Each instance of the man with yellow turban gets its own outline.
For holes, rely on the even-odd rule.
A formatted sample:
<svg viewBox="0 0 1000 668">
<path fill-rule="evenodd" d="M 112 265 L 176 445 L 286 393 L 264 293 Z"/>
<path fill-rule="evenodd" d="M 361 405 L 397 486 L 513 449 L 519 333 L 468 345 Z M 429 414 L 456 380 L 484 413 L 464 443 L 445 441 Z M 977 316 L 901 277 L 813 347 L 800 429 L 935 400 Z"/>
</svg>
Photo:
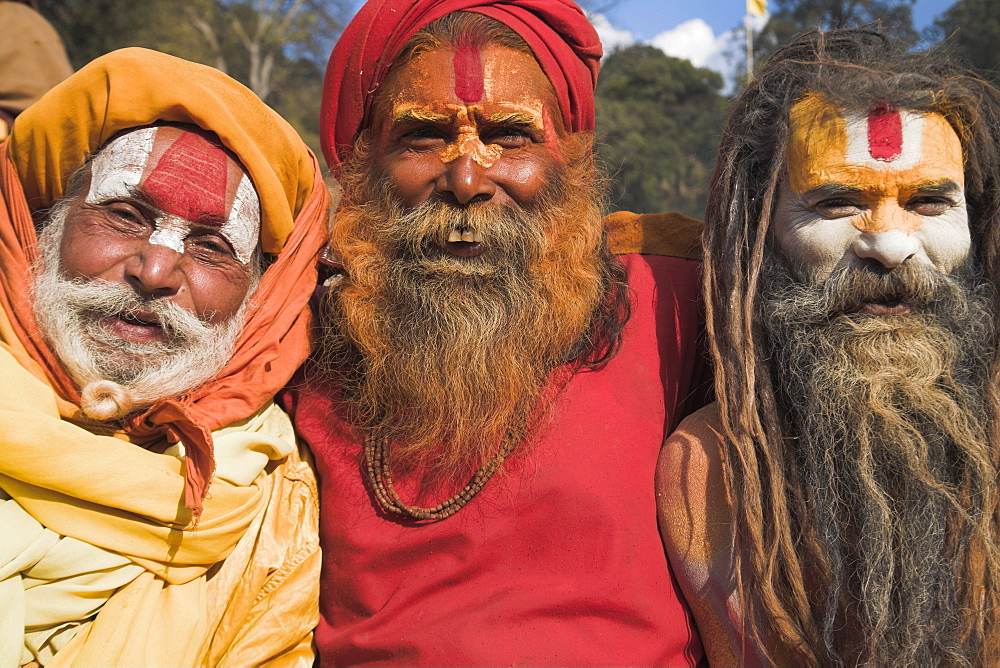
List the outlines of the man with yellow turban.
<svg viewBox="0 0 1000 668">
<path fill-rule="evenodd" d="M 98 59 L 59 85 L 16 119 L 10 138 L 0 146 L 0 375 L 0 644 L 0 665 L 310 665 L 312 629 L 318 618 L 317 488 L 309 465 L 299 457 L 288 417 L 270 401 L 308 354 L 309 301 L 328 200 L 315 160 L 291 128 L 242 85 L 211 68 L 140 49 L 126 49 Z"/>
</svg>

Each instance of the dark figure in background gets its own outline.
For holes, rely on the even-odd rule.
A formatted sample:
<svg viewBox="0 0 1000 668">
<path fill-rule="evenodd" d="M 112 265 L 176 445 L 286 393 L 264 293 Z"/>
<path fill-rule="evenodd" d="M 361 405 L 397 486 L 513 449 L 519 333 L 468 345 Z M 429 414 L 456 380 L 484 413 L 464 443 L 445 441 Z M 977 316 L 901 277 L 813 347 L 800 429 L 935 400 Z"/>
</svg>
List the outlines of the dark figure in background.
<svg viewBox="0 0 1000 668">
<path fill-rule="evenodd" d="M 53 28 L 33 7 L 33 3 L 28 3 L 0 0 L 0 23 L 2 34 L 0 41 L 0 141 L 8 135 L 14 118 L 49 89 L 70 75 L 73 71 L 61 39 Z"/>
</svg>

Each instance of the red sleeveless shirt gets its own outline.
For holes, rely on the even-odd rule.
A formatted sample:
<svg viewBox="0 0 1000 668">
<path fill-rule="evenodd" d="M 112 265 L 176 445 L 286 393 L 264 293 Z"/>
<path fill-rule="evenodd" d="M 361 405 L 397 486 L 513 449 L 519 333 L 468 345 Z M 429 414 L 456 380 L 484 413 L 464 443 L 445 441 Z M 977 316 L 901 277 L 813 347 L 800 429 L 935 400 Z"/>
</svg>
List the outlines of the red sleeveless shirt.
<svg viewBox="0 0 1000 668">
<path fill-rule="evenodd" d="M 361 467 L 361 446 L 345 425 L 335 388 L 306 385 L 286 391 L 284 398 L 299 433 L 315 454 L 320 481 L 322 550 L 321 619 L 316 635 L 322 665 L 372 664 L 471 665 L 694 665 L 704 656 L 699 638 L 666 559 L 657 526 L 653 476 L 661 443 L 684 416 L 701 405 L 705 387 L 697 387 L 704 371 L 699 344 L 699 262 L 658 256 L 626 255 L 633 309 L 620 352 L 603 369 L 576 373 L 558 397 L 549 420 L 514 467 L 498 475 L 456 515 L 436 523 L 413 525 L 377 509 Z"/>
</svg>

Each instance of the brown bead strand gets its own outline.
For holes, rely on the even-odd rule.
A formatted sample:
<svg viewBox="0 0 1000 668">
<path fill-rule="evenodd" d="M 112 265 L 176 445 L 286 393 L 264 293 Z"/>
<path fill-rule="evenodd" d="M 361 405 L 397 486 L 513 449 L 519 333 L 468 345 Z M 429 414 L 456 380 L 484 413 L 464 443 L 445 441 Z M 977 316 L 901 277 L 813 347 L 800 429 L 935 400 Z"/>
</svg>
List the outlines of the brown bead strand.
<svg viewBox="0 0 1000 668">
<path fill-rule="evenodd" d="M 408 516 L 418 520 L 443 520 L 458 512 L 482 489 L 504 462 L 513 449 L 515 444 L 511 438 L 507 438 L 496 455 L 484 464 L 458 493 L 436 506 L 429 508 L 408 505 L 401 500 L 394 488 L 391 473 L 387 464 L 387 446 L 386 442 L 373 443 L 371 439 L 365 440 L 364 451 L 368 477 L 378 502 L 385 511 Z"/>
</svg>

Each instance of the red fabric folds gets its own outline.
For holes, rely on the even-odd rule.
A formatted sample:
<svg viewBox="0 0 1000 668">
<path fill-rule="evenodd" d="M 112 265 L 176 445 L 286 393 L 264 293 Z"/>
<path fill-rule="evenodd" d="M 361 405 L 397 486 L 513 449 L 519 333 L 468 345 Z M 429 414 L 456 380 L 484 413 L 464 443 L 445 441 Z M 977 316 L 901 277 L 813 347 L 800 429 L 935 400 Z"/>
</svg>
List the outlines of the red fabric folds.
<svg viewBox="0 0 1000 668">
<path fill-rule="evenodd" d="M 354 141 L 360 131 L 368 126 L 372 100 L 397 55 L 407 40 L 422 27 L 454 11 L 468 11 L 484 14 L 508 26 L 526 41 L 555 90 L 567 129 L 574 132 L 594 130 L 594 89 L 603 52 L 599 37 L 580 8 L 570 0 L 369 0 L 349 24 L 333 50 L 326 72 L 320 119 L 322 148 L 329 167 L 334 168 L 350 157 Z"/>
</svg>

